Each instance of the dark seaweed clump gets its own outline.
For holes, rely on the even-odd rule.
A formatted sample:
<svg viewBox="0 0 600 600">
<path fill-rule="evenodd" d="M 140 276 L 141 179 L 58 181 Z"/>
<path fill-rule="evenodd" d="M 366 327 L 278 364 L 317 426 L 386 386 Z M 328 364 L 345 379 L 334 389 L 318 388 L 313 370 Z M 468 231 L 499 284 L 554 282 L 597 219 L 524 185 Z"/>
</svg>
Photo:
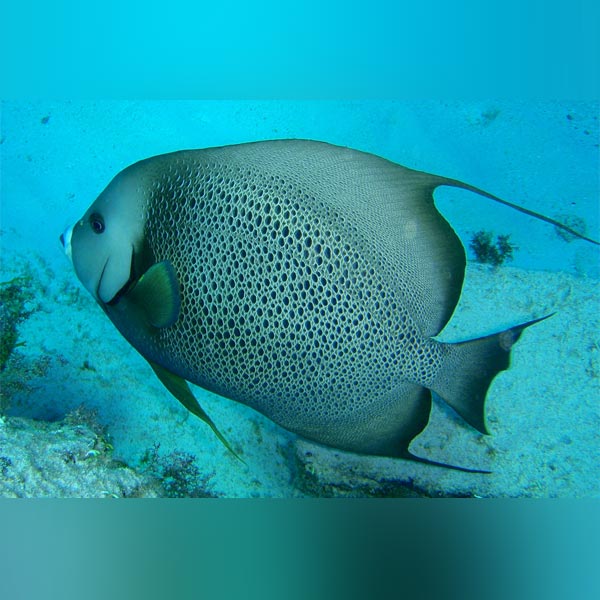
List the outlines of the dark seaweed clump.
<svg viewBox="0 0 600 600">
<path fill-rule="evenodd" d="M 493 234 L 482 230 L 475 233 L 472 237 L 470 243 L 470 247 L 475 256 L 475 260 L 480 263 L 490 264 L 496 267 L 513 258 L 513 251 L 518 248 L 509 241 L 510 235 L 497 235 L 495 243 L 493 240 Z"/>
<path fill-rule="evenodd" d="M 19 277 L 12 280 L 0 283 L 0 372 L 4 370 L 9 359 L 12 353 L 15 348 L 24 344 L 24 342 L 18 342 L 18 325 L 29 316 L 32 312 L 25 309 L 25 303 L 31 299 L 33 295 L 30 285 L 32 281 L 27 277 Z"/>
<path fill-rule="evenodd" d="M 215 473 L 203 474 L 196 464 L 196 457 L 192 454 L 177 450 L 165 456 L 159 454 L 160 443 L 156 443 L 153 447 L 147 450 L 141 461 L 141 465 L 144 471 L 158 479 L 162 486 L 166 497 L 175 498 L 190 497 L 195 498 L 214 498 L 219 497 L 210 490 L 209 482 Z"/>
</svg>

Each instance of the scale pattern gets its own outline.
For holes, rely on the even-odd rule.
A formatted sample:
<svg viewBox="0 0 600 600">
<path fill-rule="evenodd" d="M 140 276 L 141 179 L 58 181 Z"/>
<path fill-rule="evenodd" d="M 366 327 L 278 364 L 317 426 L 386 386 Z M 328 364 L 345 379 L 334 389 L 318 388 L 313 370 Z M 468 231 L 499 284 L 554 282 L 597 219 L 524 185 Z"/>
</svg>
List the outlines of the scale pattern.
<svg viewBox="0 0 600 600">
<path fill-rule="evenodd" d="M 421 336 L 411 316 L 410 290 L 404 289 L 396 260 L 389 260 L 375 242 L 365 239 L 356 214 L 335 202 L 335 195 L 315 193 L 315 187 L 303 184 L 303 175 L 278 174 L 276 167 L 268 169 L 203 159 L 199 152 L 195 158 L 173 156 L 168 167 L 157 170 L 147 188 L 146 237 L 157 261 L 170 260 L 179 276 L 183 308 L 176 324 L 159 332 L 159 343 L 165 366 L 203 387 L 256 408 L 281 425 L 299 433 L 370 416 L 385 409 L 380 403 L 402 401 L 391 393 L 405 380 L 426 385 L 433 379 L 444 347 Z"/>
</svg>

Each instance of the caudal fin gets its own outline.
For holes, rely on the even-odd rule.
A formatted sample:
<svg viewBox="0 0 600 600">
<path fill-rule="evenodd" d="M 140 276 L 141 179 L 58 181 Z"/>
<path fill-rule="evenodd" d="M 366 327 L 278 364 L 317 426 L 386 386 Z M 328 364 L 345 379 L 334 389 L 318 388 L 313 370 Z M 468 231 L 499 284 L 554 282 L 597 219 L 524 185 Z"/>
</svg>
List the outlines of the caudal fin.
<svg viewBox="0 0 600 600">
<path fill-rule="evenodd" d="M 440 397 L 460 414 L 469 424 L 482 433 L 488 433 L 484 413 L 484 403 L 489 386 L 496 375 L 509 367 L 511 348 L 526 328 L 550 317 L 550 314 L 495 334 L 464 342 L 444 345 L 446 355 L 443 366 L 431 387 Z"/>
</svg>

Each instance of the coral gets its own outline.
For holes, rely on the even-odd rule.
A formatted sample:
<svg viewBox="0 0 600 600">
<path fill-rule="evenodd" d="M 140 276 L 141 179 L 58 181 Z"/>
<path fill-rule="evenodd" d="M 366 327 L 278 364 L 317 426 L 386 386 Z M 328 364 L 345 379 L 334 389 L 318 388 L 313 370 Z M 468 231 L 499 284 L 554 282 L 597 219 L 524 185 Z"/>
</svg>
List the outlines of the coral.
<svg viewBox="0 0 600 600">
<path fill-rule="evenodd" d="M 80 404 L 78 407 L 68 413 L 64 419 L 65 424 L 73 428 L 77 431 L 88 429 L 96 436 L 94 442 L 88 453 L 89 456 L 97 456 L 101 454 L 112 452 L 113 446 L 109 435 L 106 426 L 99 421 L 97 410 L 88 408 L 84 404 Z"/>
<path fill-rule="evenodd" d="M 518 248 L 509 241 L 510 235 L 497 235 L 495 244 L 493 241 L 493 236 L 491 232 L 487 232 L 482 230 L 473 234 L 469 245 L 475 256 L 477 262 L 489 264 L 496 267 L 513 258 L 513 251 Z"/>
<path fill-rule="evenodd" d="M 0 415 L 4 413 L 8 406 L 10 394 L 24 384 L 20 376 L 9 375 L 6 369 L 9 359 L 15 360 L 15 348 L 25 345 L 25 341 L 19 341 L 18 325 L 33 312 L 25 309 L 26 303 L 32 300 L 34 295 L 32 287 L 32 277 L 24 276 L 0 283 Z"/>
<path fill-rule="evenodd" d="M 141 460 L 142 465 L 145 465 L 145 471 L 160 480 L 165 496 L 172 498 L 182 498 L 186 497 L 199 498 L 214 498 L 218 496 L 208 489 L 208 483 L 215 473 L 202 474 L 196 464 L 196 457 L 189 453 L 176 450 L 165 456 L 160 456 L 159 452 L 160 444 L 156 443 L 153 447 L 147 450 Z"/>
<path fill-rule="evenodd" d="M 112 458 L 112 450 L 99 435 L 85 424 L 73 424 L 65 420 L 51 423 L 16 417 L 6 417 L 0 421 L 0 497 L 83 497 L 106 498 L 137 497 L 158 497 L 163 490 L 152 477 L 137 472 Z"/>
<path fill-rule="evenodd" d="M 18 342 L 18 334 L 17 325 L 29 316 L 32 312 L 25 309 L 26 302 L 32 299 L 33 293 L 31 286 L 31 278 L 27 277 L 18 277 L 9 281 L 0 283 L 0 371 L 4 370 L 9 359 L 15 347 L 21 346 L 25 342 Z"/>
<path fill-rule="evenodd" d="M 99 422 L 98 417 L 98 411 L 87 407 L 83 404 L 81 404 L 65 415 L 65 423 L 73 427 L 84 426 L 88 428 L 99 436 L 106 437 L 106 427 Z"/>
</svg>

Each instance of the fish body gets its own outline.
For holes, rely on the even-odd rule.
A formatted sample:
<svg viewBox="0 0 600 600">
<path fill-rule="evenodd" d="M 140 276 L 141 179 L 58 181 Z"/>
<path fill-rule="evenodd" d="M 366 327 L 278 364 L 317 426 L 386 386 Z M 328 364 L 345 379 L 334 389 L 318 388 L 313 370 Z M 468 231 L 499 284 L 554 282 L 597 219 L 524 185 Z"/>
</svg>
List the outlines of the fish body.
<svg viewBox="0 0 600 600">
<path fill-rule="evenodd" d="M 118 174 L 83 216 L 62 238 L 80 279 L 126 339 L 147 359 L 166 386 L 189 408 L 218 431 L 187 390 L 186 380 L 253 408 L 285 428 L 308 439 L 343 450 L 434 462 L 409 453 L 409 443 L 428 424 L 433 390 L 479 431 L 486 432 L 483 406 L 488 387 L 498 371 L 508 368 L 510 349 L 529 322 L 497 334 L 458 344 L 442 343 L 434 339 L 450 319 L 458 301 L 464 280 L 465 252 L 455 232 L 434 206 L 432 192 L 440 185 L 460 186 L 509 204 L 461 182 L 413 170 L 359 151 L 306 140 L 281 140 L 171 153 L 140 161 Z"/>
</svg>

